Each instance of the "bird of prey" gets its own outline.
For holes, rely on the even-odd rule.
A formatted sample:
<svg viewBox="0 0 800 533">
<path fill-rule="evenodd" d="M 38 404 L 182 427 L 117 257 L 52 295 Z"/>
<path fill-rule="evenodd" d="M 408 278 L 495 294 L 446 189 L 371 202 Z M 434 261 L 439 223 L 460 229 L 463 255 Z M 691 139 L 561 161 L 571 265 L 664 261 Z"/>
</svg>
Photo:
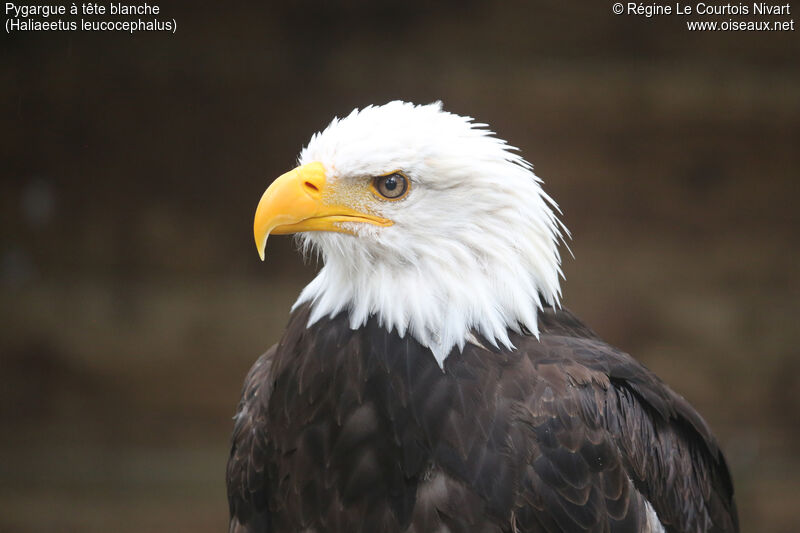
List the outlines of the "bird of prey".
<svg viewBox="0 0 800 533">
<path fill-rule="evenodd" d="M 281 340 L 258 359 L 247 376 L 235 420 L 227 477 L 231 532 L 274 533 L 463 533 L 606 532 L 687 533 L 739 531 L 732 481 L 721 450 L 705 421 L 686 401 L 630 355 L 610 346 L 560 304 L 561 261 L 559 250 L 566 232 L 557 205 L 544 191 L 530 164 L 483 124 L 443 110 L 441 104 L 418 105 L 397 101 L 356 110 L 314 135 L 299 156 L 299 165 L 270 184 L 257 206 L 254 224 L 255 242 L 263 260 L 268 234 L 296 234 L 302 252 L 320 255 L 324 266 L 296 300 Z"/>
</svg>

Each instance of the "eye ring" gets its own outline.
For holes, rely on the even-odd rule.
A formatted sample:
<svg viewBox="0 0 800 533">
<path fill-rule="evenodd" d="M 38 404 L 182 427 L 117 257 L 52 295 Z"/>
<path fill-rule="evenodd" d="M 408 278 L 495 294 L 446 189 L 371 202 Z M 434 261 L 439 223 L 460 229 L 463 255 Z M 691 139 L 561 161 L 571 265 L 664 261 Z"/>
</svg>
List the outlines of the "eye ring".
<svg viewBox="0 0 800 533">
<path fill-rule="evenodd" d="M 374 193 L 382 200 L 395 201 L 403 199 L 408 193 L 410 189 L 410 180 L 402 171 L 394 171 L 387 174 L 374 177 L 371 185 Z"/>
</svg>

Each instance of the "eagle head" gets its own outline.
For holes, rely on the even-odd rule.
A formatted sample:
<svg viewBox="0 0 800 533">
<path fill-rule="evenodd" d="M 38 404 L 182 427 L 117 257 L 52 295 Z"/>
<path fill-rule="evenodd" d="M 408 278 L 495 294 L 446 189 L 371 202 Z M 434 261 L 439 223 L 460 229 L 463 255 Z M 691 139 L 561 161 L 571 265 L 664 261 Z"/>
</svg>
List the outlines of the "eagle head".
<svg viewBox="0 0 800 533">
<path fill-rule="evenodd" d="M 538 333 L 537 311 L 545 304 L 557 305 L 560 297 L 561 260 L 558 248 L 566 229 L 557 218 L 558 206 L 541 188 L 541 181 L 516 150 L 473 119 L 443 111 L 441 103 L 418 105 L 397 101 L 380 106 L 370 106 L 333 121 L 325 130 L 314 135 L 299 156 L 299 166 L 275 180 L 266 190 L 257 207 L 254 224 L 255 243 L 263 260 L 268 234 L 296 234 L 305 253 L 318 252 L 324 263 L 316 278 L 304 289 L 294 307 L 309 301 L 312 308 L 309 325 L 324 317 L 347 311 L 351 328 L 359 328 L 373 315 L 382 326 L 403 336 L 410 335 L 429 348 L 441 366 L 454 348 L 462 349 L 468 341 L 513 349 L 508 331 Z"/>
</svg>

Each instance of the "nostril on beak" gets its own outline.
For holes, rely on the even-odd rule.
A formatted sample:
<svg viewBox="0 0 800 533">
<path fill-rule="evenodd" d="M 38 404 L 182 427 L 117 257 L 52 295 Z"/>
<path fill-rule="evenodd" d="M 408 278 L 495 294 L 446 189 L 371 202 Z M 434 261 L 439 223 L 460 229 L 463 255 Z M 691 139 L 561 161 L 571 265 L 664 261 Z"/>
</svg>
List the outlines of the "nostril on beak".
<svg viewBox="0 0 800 533">
<path fill-rule="evenodd" d="M 319 191 L 318 187 L 309 181 L 305 181 L 304 185 L 309 191 L 315 193 L 319 193 Z"/>
</svg>

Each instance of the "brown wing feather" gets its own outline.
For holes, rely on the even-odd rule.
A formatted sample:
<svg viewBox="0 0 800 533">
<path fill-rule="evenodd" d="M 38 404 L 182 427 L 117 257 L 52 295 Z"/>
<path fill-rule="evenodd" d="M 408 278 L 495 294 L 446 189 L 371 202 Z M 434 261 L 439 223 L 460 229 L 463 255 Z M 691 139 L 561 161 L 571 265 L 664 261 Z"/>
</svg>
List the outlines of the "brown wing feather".
<svg viewBox="0 0 800 533">
<path fill-rule="evenodd" d="M 568 312 L 548 309 L 543 313 L 541 342 L 530 340 L 518 347 L 527 352 L 539 376 L 550 376 L 548 384 L 553 392 L 534 393 L 528 400 L 541 455 L 535 459 L 529 481 L 540 488 L 545 476 L 552 480 L 551 486 L 560 487 L 559 499 L 568 501 L 585 496 L 586 486 L 595 477 L 594 487 L 604 489 L 609 518 L 628 498 L 636 506 L 639 495 L 650 502 L 667 531 L 684 532 L 702 531 L 715 532 L 739 531 L 731 479 L 723 456 L 708 426 L 691 406 L 652 373 L 628 355 L 604 343 L 588 330 L 575 329 L 581 323 Z M 608 498 L 618 492 L 619 498 Z M 584 490 L 576 492 L 576 485 Z"/>
<path fill-rule="evenodd" d="M 271 461 L 268 457 L 268 437 L 264 416 L 272 391 L 271 369 L 277 345 L 274 345 L 256 361 L 248 373 L 235 417 L 231 450 L 226 473 L 230 518 L 230 533 L 265 533 L 271 531 L 268 508 L 267 482 L 265 478 L 267 465 Z"/>
</svg>

